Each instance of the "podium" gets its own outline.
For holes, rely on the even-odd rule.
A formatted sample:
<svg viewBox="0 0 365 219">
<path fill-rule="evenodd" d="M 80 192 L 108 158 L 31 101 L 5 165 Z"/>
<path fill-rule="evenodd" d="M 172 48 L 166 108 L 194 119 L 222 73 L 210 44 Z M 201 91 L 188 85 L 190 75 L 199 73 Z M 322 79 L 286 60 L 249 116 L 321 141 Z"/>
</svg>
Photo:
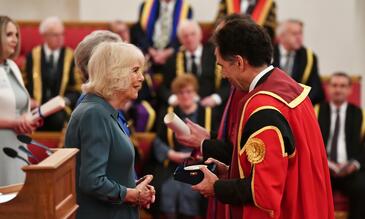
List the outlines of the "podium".
<svg viewBox="0 0 365 219">
<path fill-rule="evenodd" d="M 9 201 L 4 203 L 0 203 L 0 219 L 62 219 L 76 218 L 76 211 L 78 207 L 76 203 L 75 182 L 75 169 L 77 149 L 71 148 L 63 148 L 61 149 L 54 149 L 54 153 L 37 165 L 29 165 L 22 168 L 26 175 L 26 179 L 24 184 L 11 185 L 4 187 L 0 187 L 0 193 L 4 194 L 17 193 L 16 197 Z"/>
</svg>

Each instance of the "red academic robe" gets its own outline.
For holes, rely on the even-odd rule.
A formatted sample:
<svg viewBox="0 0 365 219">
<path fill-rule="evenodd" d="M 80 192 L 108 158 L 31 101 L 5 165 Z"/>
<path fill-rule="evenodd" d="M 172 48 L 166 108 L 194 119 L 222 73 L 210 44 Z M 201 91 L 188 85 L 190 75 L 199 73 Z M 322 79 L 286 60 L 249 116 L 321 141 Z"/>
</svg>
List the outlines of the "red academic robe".
<svg viewBox="0 0 365 219">
<path fill-rule="evenodd" d="M 232 91 L 228 100 L 226 104 L 218 132 L 217 138 L 220 140 L 225 140 L 230 141 L 230 139 L 236 139 L 236 132 L 234 132 L 234 127 L 237 127 L 239 120 L 239 109 L 240 109 L 239 105 L 244 96 L 248 93 L 247 92 L 243 92 L 236 89 L 232 87 Z M 228 208 L 228 205 L 223 203 L 218 200 L 214 198 L 208 198 L 208 208 L 206 218 L 209 219 L 221 219 L 225 217 L 225 209 Z"/>
<path fill-rule="evenodd" d="M 236 128 L 237 136 L 234 146 L 229 179 L 252 177 L 251 184 L 253 203 L 239 206 L 230 205 L 226 210 L 226 218 L 263 219 L 330 219 L 334 218 L 334 211 L 330 180 L 325 149 L 321 134 L 311 102 L 307 96 L 310 88 L 305 86 L 301 86 L 279 69 L 275 68 L 266 80 L 245 96 L 242 101 L 243 107 L 239 124 Z M 280 130 L 273 126 L 267 126 L 255 131 L 249 136 L 242 135 L 246 125 L 251 116 L 259 111 L 266 109 L 277 110 L 289 124 L 295 143 L 294 151 L 289 154 L 286 150 Z"/>
</svg>

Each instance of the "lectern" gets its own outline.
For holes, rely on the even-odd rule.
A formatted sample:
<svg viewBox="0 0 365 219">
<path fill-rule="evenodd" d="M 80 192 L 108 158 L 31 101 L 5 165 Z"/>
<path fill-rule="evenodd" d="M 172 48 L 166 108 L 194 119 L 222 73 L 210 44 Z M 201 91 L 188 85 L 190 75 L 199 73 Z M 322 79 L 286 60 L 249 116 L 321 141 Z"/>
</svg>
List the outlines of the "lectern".
<svg viewBox="0 0 365 219">
<path fill-rule="evenodd" d="M 24 184 L 12 185 L 4 187 L 0 187 L 0 193 L 7 194 L 17 192 L 17 196 L 10 201 L 0 204 L 0 219 L 62 219 L 60 218 L 68 219 L 75 218 L 78 205 L 76 204 L 75 181 L 75 169 L 76 155 L 79 149 L 67 148 L 63 148 L 61 149 L 54 149 L 54 153 L 38 164 L 25 166 L 22 168 L 26 175 L 26 179 Z"/>
</svg>

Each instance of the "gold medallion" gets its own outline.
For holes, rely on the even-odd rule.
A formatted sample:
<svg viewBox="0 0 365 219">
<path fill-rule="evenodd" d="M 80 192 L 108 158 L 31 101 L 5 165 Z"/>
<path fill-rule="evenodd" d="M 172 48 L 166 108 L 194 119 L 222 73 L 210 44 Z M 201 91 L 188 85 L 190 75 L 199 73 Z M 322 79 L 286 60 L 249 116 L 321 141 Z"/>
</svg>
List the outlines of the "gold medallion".
<svg viewBox="0 0 365 219">
<path fill-rule="evenodd" d="M 244 145 L 248 161 L 253 164 L 257 164 L 263 161 L 265 154 L 265 146 L 264 142 L 260 139 L 256 138 L 249 138 L 245 146 Z"/>
</svg>

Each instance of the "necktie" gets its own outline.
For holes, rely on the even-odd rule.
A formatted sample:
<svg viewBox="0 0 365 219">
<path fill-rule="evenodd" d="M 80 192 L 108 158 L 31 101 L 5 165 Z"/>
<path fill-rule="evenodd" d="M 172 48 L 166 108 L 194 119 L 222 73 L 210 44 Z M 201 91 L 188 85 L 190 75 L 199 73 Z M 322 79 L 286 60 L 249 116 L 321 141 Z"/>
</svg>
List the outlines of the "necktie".
<svg viewBox="0 0 365 219">
<path fill-rule="evenodd" d="M 195 56 L 193 53 L 191 56 L 191 73 L 194 73 L 192 74 L 197 75 L 198 73 L 198 69 L 197 65 L 195 61 Z"/>
<path fill-rule="evenodd" d="M 123 113 L 122 112 L 118 112 L 118 122 L 120 126 L 121 126 L 124 133 L 128 136 L 130 136 L 130 134 L 131 134 L 127 124 L 127 121 L 123 115 Z"/>
<path fill-rule="evenodd" d="M 155 47 L 158 49 L 163 49 L 168 45 L 170 29 L 169 25 L 170 19 L 168 11 L 168 4 L 164 5 L 160 14 L 161 29 L 161 33 L 157 40 Z"/>
<path fill-rule="evenodd" d="M 290 52 L 289 51 L 286 55 L 286 60 L 284 65 L 282 69 L 289 75 L 291 75 L 291 72 L 292 68 L 291 70 L 292 60 L 292 53 Z"/>
<path fill-rule="evenodd" d="M 51 71 L 53 74 L 55 65 L 54 62 L 54 56 L 52 52 L 49 56 L 48 64 Z"/>
<path fill-rule="evenodd" d="M 336 162 L 337 162 L 337 153 L 338 139 L 340 124 L 340 120 L 339 109 L 336 110 L 336 115 L 335 126 L 333 135 L 331 145 L 330 156 L 330 160 Z"/>
</svg>

